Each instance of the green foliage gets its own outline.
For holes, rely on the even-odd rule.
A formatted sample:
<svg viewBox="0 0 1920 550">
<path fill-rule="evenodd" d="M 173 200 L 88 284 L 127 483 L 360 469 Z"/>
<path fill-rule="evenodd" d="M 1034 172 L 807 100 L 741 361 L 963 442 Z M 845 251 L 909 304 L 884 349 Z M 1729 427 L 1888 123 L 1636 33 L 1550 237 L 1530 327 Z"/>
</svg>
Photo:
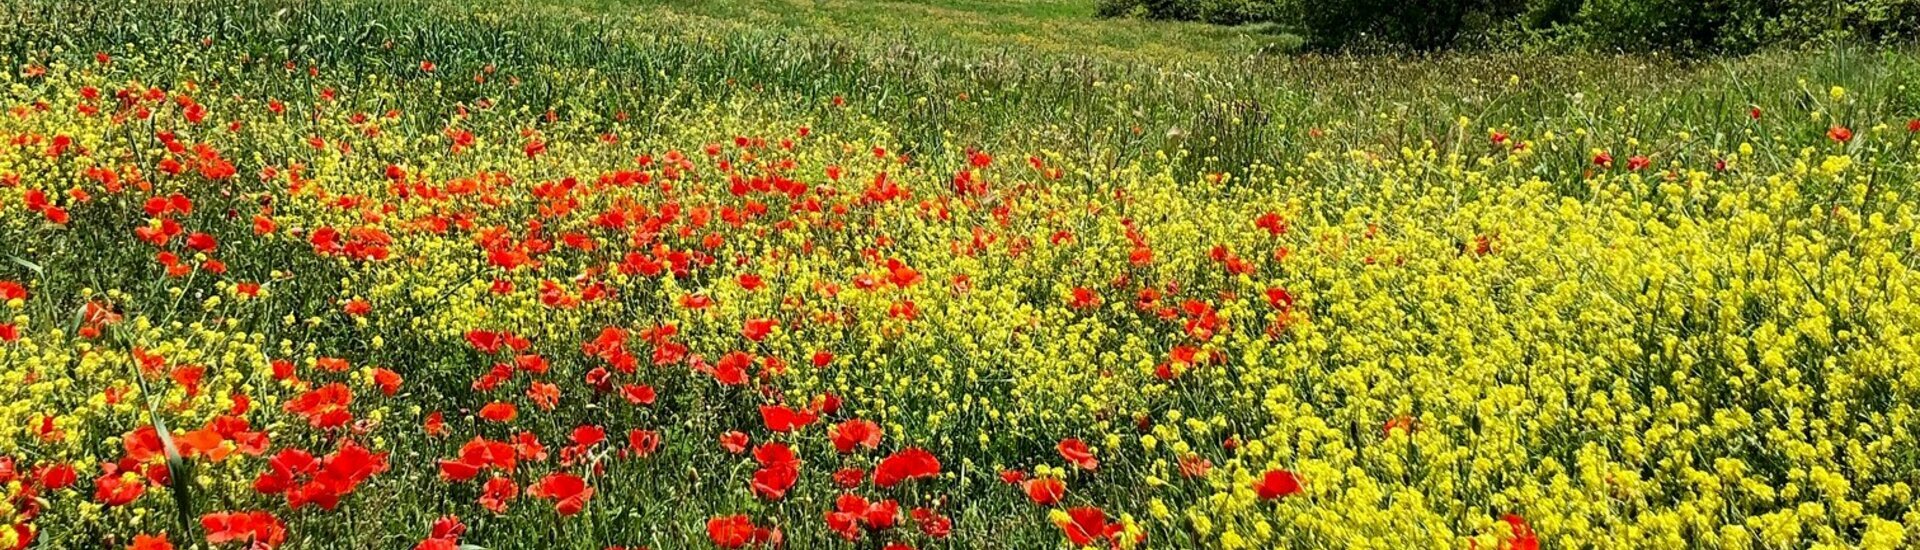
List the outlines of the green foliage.
<svg viewBox="0 0 1920 550">
<path fill-rule="evenodd" d="M 1558 32 L 1579 37 L 1578 42 L 1595 49 L 1631 51 L 1671 51 L 1684 54 L 1745 53 L 1773 46 L 1795 46 L 1832 40 L 1882 42 L 1912 39 L 1920 28 L 1920 0 L 1584 0 L 1575 13 L 1557 12 L 1554 17 L 1529 22 L 1537 27 L 1556 25 Z"/>
<path fill-rule="evenodd" d="M 1511 0 L 1336 0 L 1302 4 L 1300 24 L 1310 32 L 1311 45 L 1321 49 L 1336 49 L 1357 46 L 1367 48 L 1379 47 L 1402 48 L 1424 51 L 1453 47 L 1465 36 L 1480 35 L 1523 12 L 1525 5 Z"/>
<path fill-rule="evenodd" d="M 1272 22 L 1304 31 L 1312 48 L 1323 50 L 1433 50 L 1464 47 L 1541 47 L 1596 51 L 1669 52 L 1685 55 L 1747 53 L 1770 47 L 1791 47 L 1826 41 L 1892 42 L 1920 38 L 1920 0 L 1325 0 L 1100 0 L 1097 12 L 1102 16 L 1201 21 L 1223 24 Z"/>
<path fill-rule="evenodd" d="M 1293 2 L 1286 0 L 1097 0 L 1096 11 L 1102 17 L 1135 17 L 1159 20 L 1190 20 L 1225 25 L 1283 21 Z"/>
</svg>

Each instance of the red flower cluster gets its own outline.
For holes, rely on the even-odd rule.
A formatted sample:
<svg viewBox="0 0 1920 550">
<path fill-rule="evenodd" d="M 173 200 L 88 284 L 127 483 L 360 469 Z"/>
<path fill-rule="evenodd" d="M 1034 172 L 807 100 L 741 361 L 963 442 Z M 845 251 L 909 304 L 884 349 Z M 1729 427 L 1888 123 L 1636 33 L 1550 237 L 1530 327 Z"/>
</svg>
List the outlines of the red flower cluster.
<svg viewBox="0 0 1920 550">
<path fill-rule="evenodd" d="M 848 541 L 857 541 L 862 532 L 862 527 L 876 531 L 882 531 L 892 528 L 897 522 L 899 510 L 899 503 L 892 499 L 870 502 L 860 496 L 852 494 L 843 494 L 836 500 L 835 509 L 826 513 L 826 521 L 830 529 Z"/>
<path fill-rule="evenodd" d="M 909 480 L 935 477 L 941 472 L 941 463 L 932 453 L 916 447 L 909 447 L 881 460 L 874 470 L 873 482 L 880 488 L 889 488 Z"/>
<path fill-rule="evenodd" d="M 548 475 L 527 490 L 528 495 L 538 498 L 554 500 L 556 512 L 564 516 L 573 515 L 582 511 L 587 501 L 594 494 L 594 489 L 586 483 L 585 479 L 573 474 L 561 472 Z"/>
<path fill-rule="evenodd" d="M 718 547 L 726 549 L 736 549 L 750 546 L 778 547 L 783 539 L 782 532 L 776 527 L 766 527 L 756 526 L 750 517 L 743 515 L 729 515 L 710 518 L 706 526 L 709 539 Z"/>
<path fill-rule="evenodd" d="M 783 443 L 764 443 L 753 450 L 754 460 L 761 465 L 752 476 L 751 487 L 754 493 L 770 501 L 782 500 L 788 490 L 797 482 L 800 462 L 792 448 Z"/>
<path fill-rule="evenodd" d="M 205 514 L 201 519 L 202 528 L 207 532 L 206 539 L 210 545 L 219 545 L 229 543 L 245 543 L 251 548 L 273 548 L 284 542 L 287 535 L 286 525 L 267 511 L 251 511 L 249 512 L 221 512 Z"/>
<path fill-rule="evenodd" d="M 316 505 L 323 509 L 333 510 L 340 500 L 370 478 L 388 469 L 388 453 L 376 454 L 349 440 L 333 453 L 319 459 L 304 451 L 296 449 L 282 450 L 269 461 L 269 470 L 257 477 L 253 485 L 256 491 L 265 494 L 285 494 L 289 508 L 298 510 L 308 505 Z"/>
</svg>

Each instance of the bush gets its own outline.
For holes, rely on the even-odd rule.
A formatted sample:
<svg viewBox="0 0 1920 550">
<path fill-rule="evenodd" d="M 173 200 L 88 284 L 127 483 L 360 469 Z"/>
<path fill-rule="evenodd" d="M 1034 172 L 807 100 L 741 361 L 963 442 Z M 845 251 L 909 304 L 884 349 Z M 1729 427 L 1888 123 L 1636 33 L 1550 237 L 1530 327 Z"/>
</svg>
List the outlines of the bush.
<svg viewBox="0 0 1920 550">
<path fill-rule="evenodd" d="M 1280 20 L 1283 14 L 1283 3 L 1277 0 L 1197 0 L 1200 19 L 1210 23 L 1226 25 L 1237 25 L 1250 23 L 1271 22 Z"/>
<path fill-rule="evenodd" d="M 1289 3 L 1282 0 L 1097 0 L 1096 13 L 1103 17 L 1135 17 L 1158 20 L 1200 21 L 1223 25 L 1236 25 L 1252 23 L 1278 22 L 1283 20 L 1283 7 Z"/>
<path fill-rule="evenodd" d="M 1422 51 L 1453 47 L 1465 36 L 1482 34 L 1524 12 L 1526 5 L 1514 0 L 1331 0 L 1301 4 L 1299 24 L 1309 32 L 1310 45 L 1318 49 L 1370 48 L 1375 47 L 1401 48 Z"/>
<path fill-rule="evenodd" d="M 1100 16 L 1203 21 L 1219 24 L 1272 23 L 1302 31 L 1312 48 L 1321 50 L 1390 49 L 1424 51 L 1470 46 L 1505 47 L 1547 45 L 1554 48 L 1618 51 L 1666 51 L 1678 54 L 1745 53 L 1772 46 L 1793 46 L 1828 40 L 1887 42 L 1920 38 L 1920 0 L 1235 0 L 1098 0 Z"/>
<path fill-rule="evenodd" d="M 1135 12 L 1140 4 L 1140 0 L 1097 0 L 1095 7 L 1097 16 L 1104 18 L 1131 17 L 1141 15 Z"/>
<path fill-rule="evenodd" d="M 1771 46 L 1792 46 L 1830 40 L 1881 42 L 1912 39 L 1920 28 L 1920 0 L 1586 0 L 1562 28 L 1581 31 L 1589 48 L 1631 51 L 1669 51 L 1686 54 L 1709 53 L 1747 53 Z"/>
</svg>

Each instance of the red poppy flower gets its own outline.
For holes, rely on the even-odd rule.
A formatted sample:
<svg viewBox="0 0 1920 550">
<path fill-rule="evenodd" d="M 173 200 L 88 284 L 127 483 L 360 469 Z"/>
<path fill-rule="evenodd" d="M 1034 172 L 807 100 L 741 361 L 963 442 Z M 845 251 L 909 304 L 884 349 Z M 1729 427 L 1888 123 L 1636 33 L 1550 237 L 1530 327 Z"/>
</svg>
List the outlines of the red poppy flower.
<svg viewBox="0 0 1920 550">
<path fill-rule="evenodd" d="M 720 436 L 720 442 L 723 449 L 732 454 L 739 454 L 746 451 L 749 441 L 749 435 L 738 431 L 728 431 Z"/>
<path fill-rule="evenodd" d="M 827 392 L 816 397 L 810 401 L 810 407 L 819 413 L 829 415 L 834 414 L 842 407 L 842 401 L 839 396 L 831 392 Z"/>
<path fill-rule="evenodd" d="M 174 547 L 164 533 L 158 536 L 141 534 L 135 536 L 127 550 L 173 550 Z"/>
<path fill-rule="evenodd" d="M 836 499 L 835 509 L 825 514 L 829 528 L 848 541 L 858 540 L 863 527 L 875 530 L 884 530 L 892 528 L 897 522 L 899 506 L 897 502 L 891 499 L 872 502 L 853 494 L 843 494 Z"/>
<path fill-rule="evenodd" d="M 484 508 L 497 515 L 507 513 L 508 503 L 518 495 L 518 487 L 511 479 L 504 477 L 492 477 L 484 485 L 482 494 L 479 498 L 479 504 Z"/>
<path fill-rule="evenodd" d="M 759 409 L 765 425 L 769 430 L 779 433 L 789 433 L 805 427 L 817 420 L 817 416 L 809 412 L 803 411 L 797 411 L 783 405 L 761 405 Z"/>
<path fill-rule="evenodd" d="M 1060 455 L 1070 463 L 1084 470 L 1092 471 L 1098 468 L 1099 462 L 1094 456 L 1085 442 L 1077 438 L 1068 438 L 1059 442 L 1056 448 Z"/>
<path fill-rule="evenodd" d="M 752 273 L 745 273 L 738 275 L 735 279 L 736 283 L 743 289 L 752 292 L 757 291 L 764 286 L 763 278 L 756 274 Z"/>
<path fill-rule="evenodd" d="M 556 511 L 564 517 L 576 514 L 583 510 L 586 503 L 594 491 L 583 478 L 569 473 L 550 474 L 528 489 L 528 495 L 539 498 L 555 500 Z"/>
<path fill-rule="evenodd" d="M 319 469 L 319 461 L 308 452 L 297 449 L 284 449 L 268 460 L 269 469 L 256 478 L 253 486 L 256 491 L 265 494 L 281 494 L 291 489 L 299 477 L 311 475 Z"/>
<path fill-rule="evenodd" d="M 96 480 L 95 500 L 106 506 L 118 506 L 127 504 L 140 497 L 144 492 L 147 480 L 137 477 L 124 475 L 115 468 L 106 472 Z"/>
<path fill-rule="evenodd" d="M 61 463 L 47 468 L 40 475 L 41 486 L 50 490 L 57 490 L 66 488 L 76 483 L 78 479 L 76 470 L 71 464 Z"/>
<path fill-rule="evenodd" d="M 570 437 L 571 441 L 577 446 L 584 447 L 590 447 L 606 440 L 606 434 L 604 428 L 593 425 L 583 425 L 577 427 L 571 432 Z"/>
<path fill-rule="evenodd" d="M 187 236 L 186 243 L 189 248 L 199 252 L 212 252 L 218 248 L 218 242 L 216 238 L 203 232 L 193 232 Z"/>
<path fill-rule="evenodd" d="M 465 534 L 467 527 L 458 517 L 449 515 L 441 517 L 432 524 L 429 538 L 455 540 Z"/>
<path fill-rule="evenodd" d="M 169 377 L 183 388 L 186 388 L 186 396 L 198 396 L 200 392 L 200 382 L 207 377 L 207 367 L 198 367 L 198 365 L 181 365 L 174 369 Z"/>
<path fill-rule="evenodd" d="M 531 432 L 522 431 L 514 436 L 513 446 L 517 454 L 521 459 L 535 461 L 545 461 L 547 454 L 545 448 L 536 435 Z"/>
<path fill-rule="evenodd" d="M 749 517 L 745 515 L 731 515 L 716 517 L 709 519 L 706 525 L 709 538 L 715 545 L 721 548 L 732 549 L 742 548 L 755 541 L 756 528 Z"/>
<path fill-rule="evenodd" d="M 690 295 L 683 296 L 678 302 L 683 308 L 690 309 L 703 309 L 714 304 L 711 297 L 703 294 L 699 295 Z"/>
<path fill-rule="evenodd" d="M 442 476 L 453 481 L 464 481 L 473 478 L 484 469 L 491 468 L 511 473 L 517 465 L 516 450 L 508 443 L 488 440 L 478 436 L 463 445 L 457 460 L 441 460 L 439 464 Z"/>
<path fill-rule="evenodd" d="M 351 414 L 348 408 L 353 398 L 351 389 L 341 383 L 334 383 L 304 393 L 289 401 L 285 407 L 287 411 L 295 413 L 306 419 L 313 428 L 329 428 L 343 426 L 351 420 Z"/>
<path fill-rule="evenodd" d="M 334 509 L 342 498 L 350 494 L 361 484 L 372 477 L 388 469 L 387 453 L 374 453 L 351 441 L 347 441 L 335 452 L 317 459 L 308 453 L 297 449 L 283 450 L 269 462 L 270 470 L 259 475 L 254 484 L 256 491 L 266 494 L 285 493 L 289 508 L 297 510 L 309 505 L 315 505 L 328 510 Z"/>
<path fill-rule="evenodd" d="M 1854 135 L 1853 131 L 1846 127 L 1838 125 L 1834 125 L 1827 131 L 1827 137 L 1836 142 L 1844 143 L 1849 142 L 1853 139 Z"/>
<path fill-rule="evenodd" d="M 380 390 L 385 395 L 390 397 L 396 394 L 404 379 L 397 373 L 391 370 L 383 368 L 375 368 L 372 377 L 374 383 Z"/>
<path fill-rule="evenodd" d="M 514 363 L 520 370 L 530 372 L 536 374 L 546 374 L 550 368 L 549 362 L 542 356 L 535 354 L 521 354 L 514 357 Z"/>
<path fill-rule="evenodd" d="M 779 320 L 763 318 L 754 318 L 746 321 L 742 329 L 742 336 L 748 340 L 756 342 L 764 340 L 771 332 L 776 327 L 780 325 Z"/>
<path fill-rule="evenodd" d="M 479 412 L 479 416 L 484 419 L 495 422 L 511 422 L 517 415 L 517 409 L 513 404 L 504 402 L 493 402 L 483 407 Z"/>
<path fill-rule="evenodd" d="M 433 411 L 427 415 L 423 422 L 423 430 L 431 437 L 444 437 L 450 432 L 444 421 L 444 414 L 440 411 Z"/>
<path fill-rule="evenodd" d="M 849 489 L 856 488 L 864 482 L 866 473 L 863 469 L 855 467 L 845 467 L 838 470 L 833 474 L 832 479 L 835 484 L 841 487 Z"/>
<path fill-rule="evenodd" d="M 629 432 L 629 447 L 634 457 L 643 458 L 650 456 L 658 450 L 661 444 L 661 435 L 659 431 L 639 429 L 635 428 Z"/>
<path fill-rule="evenodd" d="M 201 517 L 201 525 L 207 533 L 207 540 L 209 544 L 217 545 L 232 542 L 247 543 L 255 547 L 272 548 L 284 542 L 286 535 L 286 526 L 281 521 L 268 512 L 260 511 L 250 512 L 219 512 L 206 514 Z"/>
<path fill-rule="evenodd" d="M 717 381 L 724 385 L 733 386 L 745 385 L 748 381 L 746 368 L 752 364 L 752 357 L 746 353 L 737 351 L 723 355 L 713 368 L 713 375 Z"/>
<path fill-rule="evenodd" d="M 506 342 L 506 333 L 478 330 L 471 330 L 466 333 L 465 337 L 470 346 L 484 353 L 491 354 L 497 352 Z"/>
<path fill-rule="evenodd" d="M 1049 477 L 1043 477 L 1022 482 L 1022 488 L 1031 501 L 1039 505 L 1050 506 L 1059 502 L 1064 495 L 1066 488 L 1065 482 L 1061 479 Z"/>
<path fill-rule="evenodd" d="M 879 425 L 873 421 L 862 419 L 851 419 L 834 426 L 830 429 L 832 441 L 838 452 L 845 454 L 853 452 L 857 446 L 863 446 L 869 449 L 876 449 L 881 442 L 883 431 Z"/>
<path fill-rule="evenodd" d="M 937 539 L 943 539 L 950 535 L 952 530 L 952 519 L 948 516 L 936 513 L 932 509 L 924 507 L 917 507 L 912 510 L 910 515 L 924 534 Z"/>
<path fill-rule="evenodd" d="M 877 530 L 884 530 L 892 528 L 898 521 L 899 503 L 892 499 L 885 499 L 868 505 L 862 514 L 862 522 L 872 529 Z"/>
<path fill-rule="evenodd" d="M 1503 522 L 1507 523 L 1513 537 L 1508 540 L 1505 547 L 1511 550 L 1538 550 L 1539 544 L 1537 536 L 1524 519 L 1517 515 L 1508 514 L 1501 518 Z"/>
<path fill-rule="evenodd" d="M 127 457 L 136 462 L 149 462 L 163 459 L 163 445 L 159 438 L 157 431 L 152 425 L 146 425 L 129 432 L 123 436 L 122 445 Z"/>
<path fill-rule="evenodd" d="M 1285 470 L 1268 470 L 1255 485 L 1256 492 L 1261 500 L 1272 500 L 1298 494 L 1302 489 L 1299 478 L 1292 472 Z"/>
<path fill-rule="evenodd" d="M 781 530 L 776 527 L 757 527 L 744 515 L 714 517 L 708 523 L 709 538 L 717 545 L 723 548 L 739 548 L 750 544 L 755 546 L 778 547 L 782 544 L 784 536 Z"/>
<path fill-rule="evenodd" d="M 940 472 L 941 466 L 939 461 L 932 453 L 916 447 L 909 447 L 881 460 L 874 470 L 874 483 L 881 488 L 889 488 L 907 480 L 936 477 Z"/>
<path fill-rule="evenodd" d="M 541 410 L 550 411 L 555 408 L 560 397 L 560 388 L 556 384 L 540 381 L 534 381 L 529 384 L 527 395 Z"/>
<path fill-rule="evenodd" d="M 825 518 L 828 528 L 842 538 L 848 541 L 857 541 L 862 532 L 860 521 L 860 511 L 864 511 L 867 502 L 855 495 L 848 494 L 840 496 L 835 509 L 826 513 Z M 849 499 L 857 500 L 857 504 L 849 504 Z M 850 507 L 854 511 L 847 511 Z"/>
<path fill-rule="evenodd" d="M 255 234 L 264 236 L 275 232 L 277 228 L 277 224 L 271 218 L 261 215 L 256 215 L 252 220 L 252 229 Z"/>
<path fill-rule="evenodd" d="M 1638 171 L 1647 168 L 1651 162 L 1648 157 L 1641 155 L 1636 155 L 1629 158 L 1627 167 L 1631 171 Z"/>
<path fill-rule="evenodd" d="M 1056 520 L 1056 524 L 1075 546 L 1089 546 L 1097 540 L 1111 538 L 1124 528 L 1118 524 L 1109 524 L 1103 510 L 1093 507 L 1077 507 L 1067 511 L 1067 518 Z"/>
<path fill-rule="evenodd" d="M 634 405 L 650 405 L 654 403 L 656 399 L 656 392 L 652 386 L 643 384 L 629 384 L 621 387 L 621 396 L 630 403 Z"/>
<path fill-rule="evenodd" d="M 770 501 L 776 501 L 782 499 L 790 488 L 797 482 L 799 462 L 792 448 L 783 443 L 767 443 L 756 447 L 753 452 L 755 460 L 762 466 L 754 473 L 751 483 L 751 487 L 754 493 Z"/>
</svg>

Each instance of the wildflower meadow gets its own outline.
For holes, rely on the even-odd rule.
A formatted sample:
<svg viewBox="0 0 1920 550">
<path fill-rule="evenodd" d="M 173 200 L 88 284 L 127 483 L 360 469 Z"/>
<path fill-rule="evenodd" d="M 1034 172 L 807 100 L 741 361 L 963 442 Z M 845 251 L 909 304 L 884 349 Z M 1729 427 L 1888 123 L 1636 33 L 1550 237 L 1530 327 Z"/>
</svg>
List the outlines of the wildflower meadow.
<svg viewBox="0 0 1920 550">
<path fill-rule="evenodd" d="M 1092 18 L 1092 2 L 831 2 L 767 5 L 592 1 L 15 0 L 0 4 L 0 548 L 161 549 L 1195 548 L 1516 549 L 1563 548 L 1892 549 L 1920 547 L 1920 52 L 1909 46 L 1831 44 L 1724 57 L 1501 51 L 1362 56 L 1281 53 L 1260 37 L 1195 23 Z"/>
</svg>

